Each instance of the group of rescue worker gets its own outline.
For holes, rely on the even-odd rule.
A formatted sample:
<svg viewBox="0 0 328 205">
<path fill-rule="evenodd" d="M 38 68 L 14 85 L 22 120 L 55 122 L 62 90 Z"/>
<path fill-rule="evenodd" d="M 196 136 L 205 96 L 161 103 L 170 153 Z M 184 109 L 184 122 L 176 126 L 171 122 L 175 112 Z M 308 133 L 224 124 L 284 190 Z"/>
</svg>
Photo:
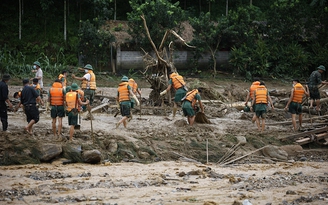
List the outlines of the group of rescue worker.
<svg viewBox="0 0 328 205">
<path fill-rule="evenodd" d="M 67 71 L 63 71 L 52 84 L 51 88 L 49 89 L 47 101 L 47 109 L 50 109 L 50 113 L 52 120 L 52 129 L 55 140 L 64 140 L 62 132 L 62 118 L 68 115 L 68 123 L 70 127 L 69 132 L 69 140 L 72 141 L 75 128 L 78 124 L 79 117 L 78 113 L 82 111 L 82 107 L 93 103 L 96 87 L 96 78 L 93 72 L 93 67 L 88 63 L 84 68 L 86 74 L 82 77 L 77 77 L 72 74 L 72 78 L 82 81 L 80 90 L 79 87 L 76 83 L 72 83 L 71 86 L 67 86 Z M 37 104 L 44 106 L 44 101 L 42 100 L 43 92 L 43 75 L 40 63 L 36 60 L 33 64 L 33 70 L 36 74 L 35 78 L 31 79 L 23 79 L 23 88 L 18 92 L 14 92 L 14 98 L 19 99 L 19 103 L 14 109 L 15 113 L 22 106 L 28 123 L 23 130 L 29 134 L 33 134 L 33 125 L 37 123 L 40 120 L 39 111 Z M 10 75 L 6 74 L 2 76 L 1 87 L 1 99 L 0 97 L 1 105 L 1 119 L 3 126 L 3 131 L 8 132 L 8 126 L 7 103 L 11 110 L 13 106 L 9 99 L 8 94 L 9 92 L 7 84 L 10 79 Z M 28 83 L 32 80 L 32 84 Z M 58 118 L 58 126 L 56 125 Z"/>
<path fill-rule="evenodd" d="M 313 106 L 314 102 L 316 106 L 315 110 L 320 113 L 320 95 L 319 88 L 323 85 L 328 83 L 328 82 L 321 80 L 321 74 L 326 71 L 325 66 L 321 65 L 316 68 L 318 69 L 311 73 L 308 83 L 304 87 L 297 78 L 292 81 L 293 89 L 292 87 L 289 99 L 284 109 L 291 113 L 292 118 L 292 122 L 294 131 L 301 130 L 302 126 L 302 108 L 303 98 L 306 97 L 306 98 L 310 97 L 310 102 L 309 109 L 314 108 Z M 250 86 L 248 94 L 246 98 L 245 106 L 246 110 L 249 106 L 249 101 L 251 101 L 250 110 L 255 112 L 252 118 L 252 123 L 256 122 L 257 127 L 260 132 L 265 131 L 265 120 L 268 106 L 274 109 L 274 106 L 272 100 L 266 87 L 265 86 L 264 82 L 259 80 L 258 78 L 254 78 L 251 86 Z M 296 123 L 296 118 L 297 114 L 299 117 L 299 127 Z"/>
<path fill-rule="evenodd" d="M 81 89 L 76 83 L 72 83 L 69 87 L 67 84 L 67 71 L 63 71 L 53 83 L 48 93 L 47 107 L 50 111 L 52 122 L 52 131 L 56 140 L 62 140 L 62 118 L 68 115 L 69 133 L 69 140 L 72 141 L 75 129 L 79 124 L 79 113 L 85 110 L 87 105 L 93 105 L 96 88 L 96 77 L 90 64 L 86 64 L 83 69 L 85 73 L 82 77 L 78 77 L 73 74 L 71 75 L 73 79 L 81 81 Z M 317 112 L 320 111 L 320 99 L 319 86 L 322 84 L 328 84 L 328 82 L 321 80 L 321 75 L 325 70 L 324 66 L 320 65 L 317 70 L 312 72 L 308 84 L 304 87 L 298 79 L 294 79 L 290 97 L 286 105 L 285 110 L 291 112 L 294 131 L 302 127 L 302 102 L 304 95 L 311 97 L 311 108 L 315 102 Z M 14 93 L 14 97 L 21 100 L 14 110 L 16 111 L 22 104 L 27 118 L 28 125 L 24 127 L 25 132 L 33 134 L 33 125 L 39 121 L 39 111 L 37 107 L 37 103 L 43 105 L 42 95 L 43 87 L 43 76 L 40 63 L 37 61 L 33 63 L 33 70 L 36 74 L 35 78 L 23 80 L 23 89 L 19 92 Z M 158 94 L 164 97 L 173 87 L 175 91 L 173 113 L 174 118 L 176 114 L 178 104 L 181 104 L 183 113 L 187 118 L 188 123 L 191 127 L 194 123 L 197 112 L 204 113 L 204 107 L 201 100 L 201 95 L 202 89 L 199 88 L 188 91 L 183 77 L 176 72 L 170 71 L 168 85 L 166 89 Z M 265 120 L 268 107 L 274 108 L 273 102 L 263 81 L 256 78 L 250 87 L 249 92 L 246 98 L 245 106 L 248 107 L 250 101 L 250 110 L 255 112 L 252 118 L 253 124 L 255 121 L 259 131 L 265 131 Z M 131 110 L 136 103 L 138 107 L 140 103 L 136 95 L 139 94 L 141 100 L 141 91 L 134 79 L 123 76 L 117 90 L 117 95 L 116 100 L 122 117 L 116 124 L 116 129 L 122 124 L 126 129 L 128 120 L 132 119 Z M 11 110 L 13 106 L 9 100 L 8 95 L 9 90 L 7 84 L 10 79 L 10 75 L 4 74 L 0 83 L 0 116 L 3 127 L 3 131 L 7 131 L 8 125 L 7 104 Z M 299 127 L 296 126 L 296 115 L 299 115 Z M 33 83 L 29 84 L 31 79 Z"/>
</svg>

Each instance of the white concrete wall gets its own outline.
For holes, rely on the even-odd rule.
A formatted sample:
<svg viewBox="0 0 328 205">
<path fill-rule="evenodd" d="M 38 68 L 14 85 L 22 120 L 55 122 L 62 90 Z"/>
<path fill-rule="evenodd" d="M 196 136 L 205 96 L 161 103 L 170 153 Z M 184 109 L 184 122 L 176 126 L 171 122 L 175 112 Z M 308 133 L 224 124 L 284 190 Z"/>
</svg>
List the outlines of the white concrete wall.
<svg viewBox="0 0 328 205">
<path fill-rule="evenodd" d="M 145 66 L 142 59 L 143 53 L 144 52 L 136 51 L 122 51 L 119 49 L 117 49 L 117 66 L 117 70 L 121 70 L 121 69 L 125 70 L 134 69 L 143 69 Z M 191 51 L 174 51 L 173 61 L 175 66 L 179 69 L 190 69 L 192 68 L 191 61 L 193 57 L 193 55 Z M 229 51 L 219 51 L 217 54 L 217 64 L 218 66 L 223 63 L 227 63 L 229 59 Z M 207 66 L 211 57 L 209 53 L 205 53 L 198 61 L 199 67 Z M 156 55 L 152 54 L 150 55 L 154 56 Z"/>
</svg>

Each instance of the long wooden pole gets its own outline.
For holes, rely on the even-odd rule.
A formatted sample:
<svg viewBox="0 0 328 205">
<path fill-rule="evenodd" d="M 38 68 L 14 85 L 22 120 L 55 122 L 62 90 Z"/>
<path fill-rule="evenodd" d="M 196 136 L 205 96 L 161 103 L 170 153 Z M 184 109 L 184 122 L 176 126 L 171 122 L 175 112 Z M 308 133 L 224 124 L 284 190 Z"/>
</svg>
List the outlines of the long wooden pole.
<svg viewBox="0 0 328 205">
<path fill-rule="evenodd" d="M 234 159 L 224 163 L 221 165 L 226 165 L 241 159 L 252 154 L 265 148 L 266 147 L 268 146 L 263 146 L 265 147 L 260 148 L 249 153 L 240 157 Z"/>
<path fill-rule="evenodd" d="M 207 160 L 207 165 L 208 163 L 208 139 L 206 139 L 206 146 Z"/>
</svg>

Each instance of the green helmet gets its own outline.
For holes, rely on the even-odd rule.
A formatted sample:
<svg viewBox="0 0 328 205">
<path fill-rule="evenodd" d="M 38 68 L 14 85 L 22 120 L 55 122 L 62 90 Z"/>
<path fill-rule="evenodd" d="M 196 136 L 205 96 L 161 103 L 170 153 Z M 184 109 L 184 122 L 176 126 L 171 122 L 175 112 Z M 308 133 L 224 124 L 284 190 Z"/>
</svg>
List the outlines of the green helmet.
<svg viewBox="0 0 328 205">
<path fill-rule="evenodd" d="M 244 108 L 244 112 L 249 112 L 250 111 L 250 107 L 249 106 L 245 106 Z"/>
<path fill-rule="evenodd" d="M 321 65 L 317 67 L 320 71 L 321 70 L 326 71 L 325 66 Z"/>
<path fill-rule="evenodd" d="M 123 82 L 128 82 L 129 80 L 127 76 L 123 76 L 121 80 Z"/>
<path fill-rule="evenodd" d="M 71 86 L 67 86 L 66 88 L 66 92 L 69 92 L 71 90 Z"/>
<path fill-rule="evenodd" d="M 41 67 L 41 66 L 40 62 L 36 61 L 32 64 L 34 65 L 38 65 L 37 66 Z"/>
<path fill-rule="evenodd" d="M 79 88 L 78 85 L 76 83 L 72 83 L 71 88 L 73 91 L 79 90 L 77 89 Z"/>
<path fill-rule="evenodd" d="M 88 64 L 84 66 L 84 68 L 89 70 L 93 70 L 93 67 L 89 64 Z"/>
</svg>

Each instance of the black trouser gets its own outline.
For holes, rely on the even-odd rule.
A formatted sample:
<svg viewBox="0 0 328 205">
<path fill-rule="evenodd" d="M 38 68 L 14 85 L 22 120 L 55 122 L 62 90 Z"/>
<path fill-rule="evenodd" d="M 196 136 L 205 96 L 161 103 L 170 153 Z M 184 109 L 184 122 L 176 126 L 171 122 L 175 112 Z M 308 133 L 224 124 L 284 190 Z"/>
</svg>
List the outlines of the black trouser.
<svg viewBox="0 0 328 205">
<path fill-rule="evenodd" d="M 0 116 L 2 124 L 3 130 L 4 131 L 6 131 L 8 127 L 8 121 L 7 106 L 5 102 L 6 101 L 0 101 Z"/>
</svg>

